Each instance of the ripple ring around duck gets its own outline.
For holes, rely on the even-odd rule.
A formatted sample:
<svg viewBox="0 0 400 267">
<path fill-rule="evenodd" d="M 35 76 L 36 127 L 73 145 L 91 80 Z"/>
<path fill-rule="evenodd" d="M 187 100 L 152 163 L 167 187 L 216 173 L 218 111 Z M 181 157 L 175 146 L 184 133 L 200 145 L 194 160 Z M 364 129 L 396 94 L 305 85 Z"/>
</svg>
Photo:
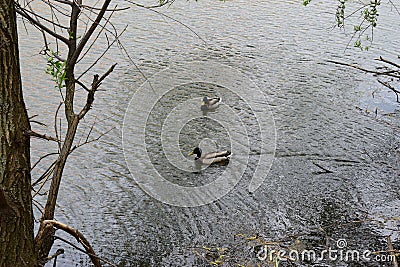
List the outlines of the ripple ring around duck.
<svg viewBox="0 0 400 267">
<path fill-rule="evenodd" d="M 246 184 L 245 188 L 237 188 L 254 192 L 266 179 L 274 159 L 276 140 L 275 126 L 273 116 L 262 91 L 245 75 L 236 69 L 210 60 L 177 65 L 161 71 L 150 78 L 135 92 L 125 113 L 122 135 L 125 160 L 135 182 L 149 195 L 166 204 L 183 207 L 194 207 L 208 204 L 221 198 L 230 192 L 239 184 Z M 229 163 L 214 180 L 208 183 L 194 186 L 187 186 L 176 183 L 166 176 L 174 176 L 174 169 L 183 180 L 186 174 L 205 172 L 209 166 L 195 167 L 193 158 L 187 157 L 187 152 L 211 138 L 207 126 L 203 130 L 208 137 L 197 141 L 198 133 L 193 133 L 193 138 L 187 138 L 200 143 L 182 145 L 182 130 L 190 127 L 190 123 L 197 120 L 201 123 L 209 121 L 219 126 L 226 134 L 229 147 L 219 147 L 218 138 L 212 140 L 210 149 L 220 149 L 233 151 Z M 222 97 L 222 102 L 214 112 L 200 112 L 200 105 L 205 93 L 210 92 L 198 86 L 200 83 L 203 87 L 209 84 L 215 96 Z M 169 165 L 169 171 L 162 171 L 163 166 Z M 243 179 L 244 183 L 238 183 Z"/>
</svg>

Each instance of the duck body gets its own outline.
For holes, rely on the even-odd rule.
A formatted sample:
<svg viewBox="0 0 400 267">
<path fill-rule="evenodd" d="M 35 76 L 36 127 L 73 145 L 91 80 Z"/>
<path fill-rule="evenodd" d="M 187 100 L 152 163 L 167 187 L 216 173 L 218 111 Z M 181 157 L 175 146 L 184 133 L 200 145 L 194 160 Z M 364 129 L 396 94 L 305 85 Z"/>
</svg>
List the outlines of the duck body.
<svg viewBox="0 0 400 267">
<path fill-rule="evenodd" d="M 202 102 L 201 105 L 201 110 L 204 111 L 213 111 L 218 107 L 222 100 L 220 97 L 212 98 L 204 97 Z"/>
<path fill-rule="evenodd" d="M 202 154 L 202 150 L 198 147 L 197 147 L 188 155 L 191 155 L 196 154 L 195 161 L 196 164 L 207 165 L 215 164 L 217 163 L 221 164 L 228 163 L 230 159 L 231 153 L 231 151 L 212 152 L 210 153 Z"/>
</svg>

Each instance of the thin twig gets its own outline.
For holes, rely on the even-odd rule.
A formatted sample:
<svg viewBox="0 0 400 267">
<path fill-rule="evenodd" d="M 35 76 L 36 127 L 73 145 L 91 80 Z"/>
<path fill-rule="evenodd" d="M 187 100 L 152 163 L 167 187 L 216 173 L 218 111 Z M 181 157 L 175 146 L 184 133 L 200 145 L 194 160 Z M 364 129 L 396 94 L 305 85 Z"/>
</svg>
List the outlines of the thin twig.
<svg viewBox="0 0 400 267">
<path fill-rule="evenodd" d="M 40 162 L 40 161 L 49 156 L 56 155 L 60 154 L 57 152 L 51 152 L 53 153 L 49 153 L 43 156 L 41 156 L 31 168 L 31 172 Z"/>
<path fill-rule="evenodd" d="M 54 170 L 55 165 L 56 161 L 49 167 L 48 171 L 46 170 L 45 174 L 40 177 L 32 186 L 32 190 L 36 192 L 35 193 L 32 197 L 33 198 L 35 198 L 37 194 L 38 195 L 43 195 L 39 193 L 43 188 L 46 183 L 50 177 Z M 44 178 L 44 180 L 41 184 L 38 190 L 35 191 L 34 189 L 34 186 L 38 183 L 43 180 Z"/>
<path fill-rule="evenodd" d="M 94 101 L 94 95 L 101 83 L 114 69 L 117 64 L 113 64 L 106 73 L 104 73 L 99 79 L 98 75 L 95 75 L 94 78 L 91 89 L 89 91 L 87 96 L 87 100 L 85 105 L 82 109 L 78 115 L 78 119 L 81 120 L 91 108 L 92 105 Z"/>
<path fill-rule="evenodd" d="M 73 1 L 61 0 L 54 0 L 54 1 L 64 4 L 68 4 L 66 5 L 72 6 L 73 5 Z"/>
<path fill-rule="evenodd" d="M 99 37 L 105 28 L 107 24 L 110 20 L 114 13 L 114 11 L 113 11 L 108 18 L 109 19 L 105 19 L 106 21 L 107 22 L 103 25 L 99 25 L 101 26 L 101 30 L 99 31 L 97 35 L 89 46 L 83 54 L 77 61 L 78 64 L 85 56 L 86 56 L 93 46 L 97 41 Z"/>
<path fill-rule="evenodd" d="M 138 7 L 143 8 L 158 14 L 167 18 L 181 25 L 186 28 L 194 34 L 202 41 L 207 45 L 207 42 L 195 31 L 190 27 L 184 23 L 172 17 L 154 9 L 155 8 L 161 7 L 168 3 L 168 1 L 167 1 L 162 4 L 153 6 L 145 6 L 141 4 L 136 3 L 130 0 L 125 0 L 125 1 L 134 5 Z"/>
<path fill-rule="evenodd" d="M 70 59 L 71 63 L 75 63 L 80 55 L 80 54 L 91 36 L 96 29 L 108 8 L 109 3 L 110 5 L 111 0 L 105 0 L 101 9 L 95 20 L 90 27 L 86 33 L 82 38 L 73 54 Z"/>
<path fill-rule="evenodd" d="M 318 172 L 321 173 L 332 173 L 334 172 L 322 166 L 315 162 L 312 162 L 314 165 L 323 170 L 323 172 Z"/>
<path fill-rule="evenodd" d="M 85 27 L 85 31 L 84 29 L 83 34 L 86 34 L 87 31 L 89 26 L 89 21 L 93 21 L 91 19 L 91 15 L 94 14 L 98 15 L 94 12 L 90 11 L 88 16 L 87 14 L 86 16 L 86 12 L 85 14 L 84 10 L 82 10 L 82 14 L 84 15 L 88 18 L 87 21 L 84 22 Z M 96 0 L 95 4 L 94 2 L 93 5 L 94 6 L 96 6 L 99 2 L 101 0 Z"/>
<path fill-rule="evenodd" d="M 381 61 L 385 63 L 389 64 L 396 67 L 396 68 L 400 69 L 400 65 L 397 64 L 391 61 L 385 59 L 381 56 L 375 60 Z"/>
<path fill-rule="evenodd" d="M 160 3 L 156 5 L 148 6 L 143 5 L 132 1 L 127 1 L 127 2 L 139 7 L 147 9 L 153 9 L 162 7 L 170 3 L 170 1 L 168 0 L 164 1 L 160 1 Z"/>
<path fill-rule="evenodd" d="M 398 14 L 399 16 L 400 14 L 400 12 L 396 5 L 394 4 L 392 0 L 388 0 L 394 8 Z"/>
<path fill-rule="evenodd" d="M 49 6 L 50 6 L 62 15 L 68 18 L 71 16 L 68 14 L 69 10 L 63 6 L 62 5 L 58 5 L 53 3 L 48 0 L 40 0 L 44 3 Z M 55 1 L 58 2 L 60 1 Z"/>
<path fill-rule="evenodd" d="M 86 142 L 88 142 L 90 136 L 93 130 L 94 126 L 96 122 L 97 117 L 96 116 L 92 124 L 86 137 L 85 143 Z"/>
<path fill-rule="evenodd" d="M 49 225 L 50 225 L 58 229 L 62 230 L 71 235 L 75 237 L 79 243 L 81 243 L 85 249 L 91 259 L 91 260 L 95 267 L 101 267 L 101 265 L 97 256 L 95 258 L 95 253 L 92 247 L 88 241 L 84 236 L 84 235 L 77 230 L 67 225 L 54 220 L 45 220 L 42 222 L 44 226 Z"/>
<path fill-rule="evenodd" d="M 43 207 L 40 207 L 40 203 L 37 201 L 33 199 L 32 198 L 32 203 L 42 215 L 43 213 Z M 35 220 L 36 222 L 36 219 Z"/>
<path fill-rule="evenodd" d="M 86 91 L 89 92 L 90 90 L 86 85 L 79 81 L 79 77 L 78 79 L 75 79 L 75 83 L 76 83 L 80 86 Z"/>
<path fill-rule="evenodd" d="M 58 133 L 57 124 L 58 113 L 63 103 L 64 102 L 60 102 L 56 110 L 54 118 L 54 130 L 56 135 L 56 139 L 60 141 L 61 131 L 60 134 Z M 61 142 L 58 142 L 58 153 L 60 153 L 61 149 Z M 60 132 L 61 130 L 61 125 L 60 127 Z"/>
<path fill-rule="evenodd" d="M 400 91 L 397 90 L 387 82 L 384 82 L 378 79 L 377 80 L 378 82 L 391 90 L 396 94 L 396 99 L 398 103 L 399 101 L 399 97 Z"/>
<path fill-rule="evenodd" d="M 26 132 L 25 130 L 25 134 L 31 137 L 35 137 L 41 139 L 48 140 L 46 141 L 51 141 L 60 142 L 60 140 L 58 140 L 58 139 L 44 134 L 40 134 L 31 130 L 27 130 Z"/>
<path fill-rule="evenodd" d="M 39 18 L 49 23 L 53 26 L 56 26 L 60 28 L 67 29 L 69 28 L 67 27 L 62 25 L 55 22 L 44 17 L 39 15 L 33 11 L 30 5 L 28 5 L 28 6 L 30 10 L 24 9 L 25 12 L 28 13 L 32 14 L 34 17 L 35 15 L 36 21 L 40 23 L 39 20 Z"/>
<path fill-rule="evenodd" d="M 96 255 L 93 255 L 89 253 L 72 243 L 65 239 L 55 235 L 54 238 L 55 238 L 71 246 L 79 251 L 84 253 L 90 256 L 91 256 L 95 257 L 104 262 L 114 267 L 118 267 L 118 266 L 111 262 L 107 260 Z"/>
<path fill-rule="evenodd" d="M 396 257 L 396 252 L 395 254 L 391 239 L 390 235 L 388 236 L 387 237 L 387 241 L 389 250 L 391 251 L 390 254 L 392 255 L 393 259 L 393 267 L 398 267 L 398 263 Z"/>
<path fill-rule="evenodd" d="M 48 126 L 46 124 L 35 120 L 30 120 L 31 123 L 35 123 L 42 126 Z"/>
<path fill-rule="evenodd" d="M 16 2 L 15 4 L 17 13 L 25 18 L 35 26 L 43 30 L 54 37 L 62 41 L 67 44 L 69 43 L 69 40 L 63 36 L 60 35 L 51 30 L 47 27 L 42 24 L 33 18 L 27 13 L 25 9 L 24 9 Z"/>
<path fill-rule="evenodd" d="M 81 144 L 76 145 L 72 148 L 71 149 L 69 153 L 70 154 L 77 149 L 83 146 L 99 140 L 104 136 L 116 128 L 114 127 L 111 128 L 111 129 L 103 133 L 96 138 L 89 140 Z"/>
<path fill-rule="evenodd" d="M 57 162 L 57 160 L 53 162 L 45 171 L 34 183 L 33 182 L 31 186 L 33 187 L 35 186 L 44 179 L 52 173 L 55 165 Z"/>
<path fill-rule="evenodd" d="M 57 249 L 56 253 L 55 253 L 52 255 L 47 257 L 46 260 L 47 261 L 49 261 L 53 259 L 54 258 L 58 258 L 56 257 L 62 254 L 64 254 L 64 249 L 60 248 L 62 249 Z"/>
<path fill-rule="evenodd" d="M 127 27 L 127 25 L 124 30 L 118 35 L 116 37 L 111 44 L 110 43 L 107 47 L 97 59 L 84 71 L 79 75 L 78 80 L 97 64 L 104 56 L 112 46 L 115 42 L 119 40 L 118 38 L 126 31 Z"/>
<path fill-rule="evenodd" d="M 340 62 L 331 60 L 327 60 L 327 62 L 335 64 L 340 65 L 351 67 L 365 72 L 374 74 L 384 76 L 388 76 L 400 79 L 400 75 L 395 75 L 391 73 L 387 73 L 373 70 L 366 69 L 361 67 L 360 66 L 348 63 Z"/>
<path fill-rule="evenodd" d="M 112 9 L 106 9 L 106 11 L 111 12 L 118 11 L 122 11 L 130 9 L 130 7 L 116 8 L 116 7 Z M 83 5 L 81 5 L 79 6 L 85 9 L 92 10 L 101 10 L 101 8 L 99 8 L 91 6 Z"/>
</svg>

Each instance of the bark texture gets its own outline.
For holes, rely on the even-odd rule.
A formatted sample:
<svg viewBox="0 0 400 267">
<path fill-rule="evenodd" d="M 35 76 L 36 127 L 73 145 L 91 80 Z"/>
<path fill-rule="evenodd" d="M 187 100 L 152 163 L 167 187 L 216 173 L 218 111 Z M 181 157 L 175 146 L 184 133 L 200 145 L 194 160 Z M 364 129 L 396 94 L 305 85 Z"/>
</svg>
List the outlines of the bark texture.
<svg viewBox="0 0 400 267">
<path fill-rule="evenodd" d="M 32 206 L 30 169 L 30 143 L 29 136 L 25 134 L 30 128 L 28 117 L 23 98 L 20 72 L 16 16 L 13 0 L 0 0 L 0 266 L 37 266 L 37 259 L 35 251 Z"/>
</svg>

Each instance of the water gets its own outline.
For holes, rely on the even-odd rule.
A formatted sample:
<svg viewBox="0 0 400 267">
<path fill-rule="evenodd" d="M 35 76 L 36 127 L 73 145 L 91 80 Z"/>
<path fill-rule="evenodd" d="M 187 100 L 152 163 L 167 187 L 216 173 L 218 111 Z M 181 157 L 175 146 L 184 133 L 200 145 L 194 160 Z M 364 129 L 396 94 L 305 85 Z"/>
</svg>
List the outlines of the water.
<svg viewBox="0 0 400 267">
<path fill-rule="evenodd" d="M 379 105 L 379 111 L 396 113 L 388 119 L 365 113 L 365 109 L 373 110 L 377 105 L 367 92 L 378 88 L 375 79 L 354 70 L 326 63 L 326 59 L 354 62 L 373 68 L 374 62 L 369 59 L 381 55 L 393 59 L 400 37 L 400 31 L 391 25 L 399 16 L 392 10 L 380 19 L 380 28 L 375 34 L 375 45 L 369 52 L 345 48 L 349 38 L 340 31 L 331 29 L 335 11 L 324 3 L 316 2 L 305 8 L 295 1 L 278 1 L 271 3 L 241 1 L 215 2 L 177 2 L 163 12 L 187 25 L 199 35 L 200 39 L 184 26 L 158 14 L 139 8 L 133 8 L 115 15 L 115 26 L 122 28 L 129 23 L 128 29 L 121 39 L 127 52 L 140 68 L 142 73 L 132 66 L 122 50 L 114 47 L 95 70 L 102 72 L 115 62 L 120 63 L 96 96 L 94 107 L 80 128 L 77 141 L 85 139 L 91 125 L 96 122 L 91 135 L 96 137 L 109 130 L 100 140 L 77 150 L 69 159 L 60 191 L 56 218 L 82 231 L 92 243 L 98 254 L 124 266 L 202 266 L 206 263 L 196 252 L 213 261 L 218 256 L 200 247 L 228 247 L 227 255 L 233 255 L 239 262 L 229 261 L 227 267 L 256 260 L 252 249 L 256 245 L 236 234 L 255 235 L 270 241 L 283 240 L 282 246 L 294 245 L 287 236 L 298 236 L 299 242 L 309 248 L 323 248 L 327 239 L 333 248 L 337 239 L 345 238 L 351 249 L 387 250 L 384 236 L 391 235 L 395 246 L 399 246 L 398 221 L 385 221 L 381 218 L 399 216 L 399 133 L 398 106 L 393 95 L 383 94 L 382 101 L 391 105 Z M 252 80 L 265 96 L 273 116 L 276 130 L 276 149 L 271 171 L 266 173 L 262 185 L 251 195 L 248 190 L 249 180 L 259 161 L 257 153 L 260 142 L 258 128 L 252 126 L 252 114 L 232 95 L 223 95 L 224 101 L 238 107 L 237 112 L 248 125 L 253 152 L 243 178 L 234 189 L 218 201 L 199 207 L 186 208 L 164 205 L 141 190 L 134 178 L 143 174 L 127 167 L 122 146 L 122 122 L 130 100 L 144 81 L 143 75 L 150 77 L 167 67 L 183 66 L 193 61 L 222 63 L 237 69 Z M 55 112 L 61 98 L 50 79 L 44 75 L 45 63 L 39 52 L 42 38 L 28 26 L 28 35 L 20 28 L 21 61 L 26 100 L 30 115 L 39 114 L 38 120 L 47 123 L 48 127 L 33 125 L 38 131 L 52 133 Z M 148 150 L 152 161 L 160 172 L 168 175 L 170 181 L 187 186 L 207 184 L 223 170 L 215 166 L 200 174 L 185 175 L 168 165 L 164 165 L 165 157 L 160 154 L 160 123 L 172 107 L 199 92 L 220 93 L 222 89 L 195 83 L 185 89 L 186 94 L 178 94 L 177 89 L 164 97 L 146 128 Z M 179 135 L 179 145 L 184 154 L 203 139 L 197 134 L 215 141 L 203 144 L 225 149 L 231 146 L 220 124 L 198 119 L 186 125 Z M 85 266 L 88 258 L 63 243 L 57 242 L 55 248 L 62 247 L 67 251 L 58 264 L 68 266 Z M 35 140 L 33 144 L 33 161 L 55 147 L 47 142 Z M 95 54 L 88 56 L 83 62 L 87 67 L 107 44 L 103 39 L 95 48 Z M 374 222 L 340 225 L 355 219 L 381 219 L 381 225 Z M 260 101 L 251 108 L 265 110 L 264 118 L 270 114 Z M 85 91 L 79 90 L 76 108 L 85 98 Z M 334 172 L 324 174 L 314 163 Z M 47 165 L 41 164 L 35 173 L 43 172 Z M 318 227 L 334 225 L 321 232 Z M 83 78 L 89 82 L 94 72 Z M 340 263 L 330 262 L 331 267 Z"/>
</svg>

